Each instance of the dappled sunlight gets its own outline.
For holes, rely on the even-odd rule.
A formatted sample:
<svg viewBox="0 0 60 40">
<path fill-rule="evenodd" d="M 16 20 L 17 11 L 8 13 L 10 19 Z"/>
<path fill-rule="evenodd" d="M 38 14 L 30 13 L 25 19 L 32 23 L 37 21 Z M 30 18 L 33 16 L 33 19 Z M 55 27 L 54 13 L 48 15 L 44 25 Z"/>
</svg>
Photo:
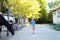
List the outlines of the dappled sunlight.
<svg viewBox="0 0 60 40">
<path fill-rule="evenodd" d="M 5 17 L 6 16 L 6 19 L 5 20 L 7 20 L 6 25 L 11 26 L 9 28 L 12 32 L 13 33 L 11 36 L 11 33 L 7 31 L 7 27 L 6 29 L 5 26 L 0 27 L 0 29 L 3 29 L 1 30 L 0 31 L 1 31 L 0 34 L 1 34 L 0 37 L 1 37 L 0 40 L 60 40 L 60 25 L 57 24 L 60 24 L 60 18 L 59 20 L 60 16 L 60 13 L 59 15 L 60 11 L 60 0 L 0 0 L 0 16 L 4 17 L 3 16 Z M 3 26 L 2 22 L 3 22 L 4 24 L 4 19 L 3 21 L 1 19 L 0 22 L 1 20 L 0 25 L 2 24 Z M 12 19 L 12 24 L 10 25 L 7 25 L 9 24 L 10 24 L 10 23 Z M 14 16 L 9 16 L 11 14 Z M 5 15 L 6 13 L 7 15 L 7 16 Z M 9 23 L 7 24 L 7 21 Z M 14 28 L 13 29 L 13 30 L 10 29 Z M 14 33 L 15 31 L 15 35 Z"/>
</svg>

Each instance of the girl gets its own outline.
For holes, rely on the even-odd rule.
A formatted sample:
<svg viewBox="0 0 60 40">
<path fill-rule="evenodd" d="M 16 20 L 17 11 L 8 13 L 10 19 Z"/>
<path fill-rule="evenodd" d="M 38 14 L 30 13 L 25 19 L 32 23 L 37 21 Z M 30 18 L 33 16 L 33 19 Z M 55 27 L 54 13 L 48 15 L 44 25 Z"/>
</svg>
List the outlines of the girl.
<svg viewBox="0 0 60 40">
<path fill-rule="evenodd" d="M 35 25 L 36 23 L 34 19 L 33 18 L 30 22 L 31 26 L 32 24 L 32 30 L 34 35 L 35 28 Z"/>
</svg>

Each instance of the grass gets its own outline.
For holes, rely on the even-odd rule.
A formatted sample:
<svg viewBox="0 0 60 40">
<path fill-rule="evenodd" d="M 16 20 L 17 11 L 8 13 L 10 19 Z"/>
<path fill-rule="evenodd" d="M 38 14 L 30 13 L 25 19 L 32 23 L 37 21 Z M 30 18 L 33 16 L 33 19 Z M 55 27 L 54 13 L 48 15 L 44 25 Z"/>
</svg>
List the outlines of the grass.
<svg viewBox="0 0 60 40">
<path fill-rule="evenodd" d="M 49 28 L 51 28 L 58 31 L 60 30 L 60 25 L 58 24 L 50 24 L 51 27 Z"/>
</svg>

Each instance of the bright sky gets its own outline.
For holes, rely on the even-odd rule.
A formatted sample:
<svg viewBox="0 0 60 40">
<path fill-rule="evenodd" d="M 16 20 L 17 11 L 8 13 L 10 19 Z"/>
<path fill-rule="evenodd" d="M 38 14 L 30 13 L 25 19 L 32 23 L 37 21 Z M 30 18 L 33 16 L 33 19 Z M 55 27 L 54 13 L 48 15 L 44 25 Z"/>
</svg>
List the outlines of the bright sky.
<svg viewBox="0 0 60 40">
<path fill-rule="evenodd" d="M 46 0 L 47 6 L 48 4 L 48 3 L 57 1 L 55 0 Z M 46 8 L 49 10 L 48 5 Z"/>
<path fill-rule="evenodd" d="M 54 2 L 57 0 L 46 0 L 47 3 Z"/>
</svg>

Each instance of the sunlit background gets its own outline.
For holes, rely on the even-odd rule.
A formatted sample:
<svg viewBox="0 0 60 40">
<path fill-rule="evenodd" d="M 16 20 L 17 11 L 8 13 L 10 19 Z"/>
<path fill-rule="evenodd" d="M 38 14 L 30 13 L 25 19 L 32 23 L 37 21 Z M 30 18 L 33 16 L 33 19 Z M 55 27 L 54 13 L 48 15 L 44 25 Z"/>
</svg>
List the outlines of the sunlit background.
<svg viewBox="0 0 60 40">
<path fill-rule="evenodd" d="M 57 1 L 55 0 L 46 0 L 47 6 L 46 8 L 49 10 L 48 5 L 48 3 Z"/>
<path fill-rule="evenodd" d="M 55 2 L 57 0 L 47 0 L 46 3 Z"/>
</svg>

